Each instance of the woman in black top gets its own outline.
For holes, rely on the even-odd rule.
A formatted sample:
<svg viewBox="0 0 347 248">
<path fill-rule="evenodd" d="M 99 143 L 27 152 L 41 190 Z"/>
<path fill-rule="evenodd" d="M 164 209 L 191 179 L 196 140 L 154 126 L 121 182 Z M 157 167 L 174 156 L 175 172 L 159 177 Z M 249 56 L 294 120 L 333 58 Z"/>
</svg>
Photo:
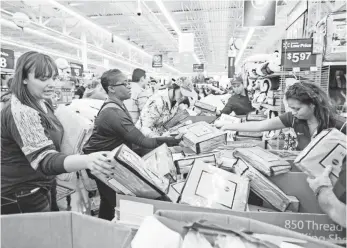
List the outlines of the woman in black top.
<svg viewBox="0 0 347 248">
<path fill-rule="evenodd" d="M 282 129 L 288 127 L 292 127 L 296 134 L 298 142 L 296 150 L 302 150 L 310 143 L 311 139 L 325 129 L 335 127 L 340 130 L 344 123 L 336 119 L 336 113 L 327 94 L 317 86 L 309 83 L 299 82 L 290 86 L 285 94 L 288 104 L 292 111 L 285 113 L 281 116 L 258 122 L 256 126 L 251 122 L 245 123 L 229 124 L 226 122 L 218 122 L 215 124 L 225 130 L 241 131 L 250 132 L 258 132 Z M 346 133 L 345 127 L 342 131 Z"/>
</svg>

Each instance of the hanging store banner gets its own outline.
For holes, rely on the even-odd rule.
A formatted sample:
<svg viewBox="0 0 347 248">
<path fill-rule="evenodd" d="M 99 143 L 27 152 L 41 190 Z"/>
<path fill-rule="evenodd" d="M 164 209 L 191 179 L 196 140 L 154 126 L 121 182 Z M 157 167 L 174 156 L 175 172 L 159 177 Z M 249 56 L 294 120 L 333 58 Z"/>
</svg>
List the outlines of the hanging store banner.
<svg viewBox="0 0 347 248">
<path fill-rule="evenodd" d="M 82 64 L 74 63 L 70 62 L 71 71 L 71 75 L 77 77 L 82 77 L 83 73 L 83 66 Z"/>
<path fill-rule="evenodd" d="M 271 26 L 275 26 L 276 12 L 276 1 L 272 0 L 245 0 L 244 3 L 243 26 L 244 27 L 250 27 Z"/>
<path fill-rule="evenodd" d="M 307 39 L 282 39 L 282 49 L 281 64 L 284 69 L 300 68 L 301 69 L 308 69 L 312 66 L 316 66 L 316 55 L 312 54 L 313 44 L 313 38 Z"/>
<path fill-rule="evenodd" d="M 204 64 L 193 64 L 193 72 L 204 72 Z"/>
<path fill-rule="evenodd" d="M 159 68 L 163 67 L 163 59 L 161 54 L 157 55 L 154 55 L 152 61 L 152 67 L 155 68 Z"/>
<path fill-rule="evenodd" d="M 1 48 L 0 69 L 14 69 L 14 63 L 15 59 L 14 55 L 14 51 L 9 49 L 5 49 Z"/>
</svg>

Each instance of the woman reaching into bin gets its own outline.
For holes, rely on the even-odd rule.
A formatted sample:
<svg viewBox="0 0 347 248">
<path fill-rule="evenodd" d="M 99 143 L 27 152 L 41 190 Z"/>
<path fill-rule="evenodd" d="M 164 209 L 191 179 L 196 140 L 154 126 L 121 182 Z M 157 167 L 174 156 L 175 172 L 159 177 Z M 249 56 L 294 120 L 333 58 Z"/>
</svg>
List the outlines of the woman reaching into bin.
<svg viewBox="0 0 347 248">
<path fill-rule="evenodd" d="M 12 93 L 9 103 L 1 110 L 1 193 L 2 203 L 1 214 L 37 212 L 51 211 L 51 189 L 56 175 L 86 169 L 96 170 L 107 175 L 111 174 L 111 167 L 106 158 L 108 152 L 99 152 L 86 155 L 72 155 L 68 156 L 59 152 L 64 130 L 59 120 L 55 117 L 53 108 L 45 99 L 51 97 L 54 92 L 54 82 L 59 73 L 54 61 L 49 56 L 33 51 L 24 54 L 18 59 L 11 89 Z"/>
</svg>

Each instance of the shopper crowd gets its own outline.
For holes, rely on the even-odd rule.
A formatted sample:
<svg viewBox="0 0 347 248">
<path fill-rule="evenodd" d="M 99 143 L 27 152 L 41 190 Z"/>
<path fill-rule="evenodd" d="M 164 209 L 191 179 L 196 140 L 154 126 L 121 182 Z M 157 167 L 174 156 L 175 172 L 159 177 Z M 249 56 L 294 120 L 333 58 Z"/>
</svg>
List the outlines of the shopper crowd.
<svg viewBox="0 0 347 248">
<path fill-rule="evenodd" d="M 99 79 L 81 81 L 75 93 L 75 99 L 87 98 L 105 100 L 95 120 L 93 133 L 83 149 L 83 154 L 67 155 L 60 152 L 61 143 L 64 133 L 63 127 L 54 113 L 54 109 L 50 100 L 54 93 L 55 81 L 59 73 L 56 63 L 47 55 L 36 52 L 27 52 L 18 59 L 13 78 L 8 83 L 10 91 L 1 97 L 1 213 L 6 214 L 53 211 L 56 207 L 56 175 L 87 170 L 90 177 L 96 181 L 101 199 L 99 217 L 111 221 L 114 217 L 114 209 L 116 205 L 116 196 L 113 190 L 89 172 L 97 172 L 112 177 L 112 166 L 107 157 L 110 151 L 124 144 L 141 156 L 153 149 L 165 143 L 169 146 L 177 146 L 181 141 L 181 137 L 166 137 L 164 124 L 184 109 L 191 108 L 196 100 L 202 100 L 210 95 L 218 95 L 231 94 L 224 108 L 215 114 L 219 115 L 223 114 L 245 115 L 254 111 L 241 78 L 232 79 L 230 88 L 217 87 L 210 84 L 193 84 L 190 78 L 182 77 L 171 80 L 167 85 L 160 85 L 142 69 L 135 69 L 130 83 L 123 71 L 116 69 L 105 71 Z M 317 134 L 328 128 L 336 128 L 345 132 L 343 124 L 335 118 L 336 113 L 328 96 L 316 85 L 298 81 L 286 91 L 285 96 L 291 111 L 280 116 L 256 123 L 232 123 L 217 121 L 215 126 L 224 130 L 247 132 L 258 132 L 282 129 L 288 127 L 293 128 L 298 138 L 297 150 L 303 150 Z M 329 178 L 331 167 L 327 167 L 325 171 L 319 178 L 308 178 L 309 185 L 317 196 L 321 209 L 337 223 L 346 226 L 346 177 L 345 172 L 346 162 L 344 162 L 338 182 L 333 186 Z"/>
</svg>

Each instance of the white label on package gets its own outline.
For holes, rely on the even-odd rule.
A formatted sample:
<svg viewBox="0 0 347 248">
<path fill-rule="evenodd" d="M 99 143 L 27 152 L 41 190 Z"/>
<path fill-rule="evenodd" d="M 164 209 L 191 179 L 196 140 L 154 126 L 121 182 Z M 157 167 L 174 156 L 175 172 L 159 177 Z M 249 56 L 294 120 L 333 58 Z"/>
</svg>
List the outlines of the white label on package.
<svg viewBox="0 0 347 248">
<path fill-rule="evenodd" d="M 214 175 L 209 173 L 205 171 L 202 171 L 198 185 L 195 194 L 202 197 L 206 198 L 209 202 L 214 203 L 218 203 L 232 209 L 236 190 L 237 184 L 231 181 L 225 179 L 219 176 Z"/>
<path fill-rule="evenodd" d="M 320 163 L 324 168 L 329 165 L 333 165 L 333 169 L 332 173 L 336 176 L 338 177 L 339 175 L 343 160 L 346 158 L 346 148 L 344 147 L 340 144 L 337 144 L 334 149 L 331 150 L 331 151 Z"/>
<path fill-rule="evenodd" d="M 190 133 L 191 132 L 198 137 L 203 136 L 207 134 L 212 133 L 212 129 L 211 131 L 208 127 L 197 125 L 199 126 L 195 126 L 191 128 L 189 128 Z"/>
</svg>

